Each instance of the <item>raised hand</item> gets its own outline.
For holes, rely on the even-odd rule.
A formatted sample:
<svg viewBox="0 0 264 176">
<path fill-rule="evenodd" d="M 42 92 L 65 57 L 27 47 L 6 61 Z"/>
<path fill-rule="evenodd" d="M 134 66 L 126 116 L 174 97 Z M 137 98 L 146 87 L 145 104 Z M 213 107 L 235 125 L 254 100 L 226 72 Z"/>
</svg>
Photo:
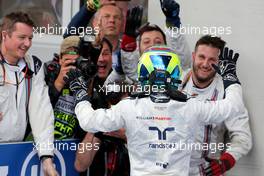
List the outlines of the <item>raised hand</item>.
<svg viewBox="0 0 264 176">
<path fill-rule="evenodd" d="M 143 14 L 143 8 L 140 6 L 135 6 L 137 7 L 133 7 L 133 8 L 128 10 L 127 13 L 126 19 L 125 34 L 132 37 L 137 37 L 137 30 L 141 25 L 142 18 Z"/>
<path fill-rule="evenodd" d="M 163 12 L 166 17 L 166 23 L 168 27 L 174 26 L 179 28 L 181 23 L 180 20 L 179 15 L 180 9 L 180 5 L 174 0 L 160 0 L 161 8 Z"/>
<path fill-rule="evenodd" d="M 143 8 L 139 6 L 137 6 L 127 11 L 126 22 L 125 30 L 124 34 L 122 38 L 121 47 L 124 51 L 131 52 L 135 50 L 137 46 L 136 43 L 136 38 L 138 34 L 138 30 L 141 25 L 142 18 L 143 14 Z"/>
<path fill-rule="evenodd" d="M 87 9 L 90 11 L 95 12 L 100 6 L 100 0 L 87 0 Z"/>
<path fill-rule="evenodd" d="M 217 72 L 222 76 L 224 83 L 224 87 L 226 88 L 232 84 L 238 83 L 239 85 L 240 83 L 236 73 L 236 67 L 237 61 L 239 57 L 239 53 L 235 53 L 235 55 L 233 50 L 226 47 L 221 51 L 221 53 L 219 57 L 219 61 L 218 66 L 214 65 L 212 65 Z"/>
</svg>

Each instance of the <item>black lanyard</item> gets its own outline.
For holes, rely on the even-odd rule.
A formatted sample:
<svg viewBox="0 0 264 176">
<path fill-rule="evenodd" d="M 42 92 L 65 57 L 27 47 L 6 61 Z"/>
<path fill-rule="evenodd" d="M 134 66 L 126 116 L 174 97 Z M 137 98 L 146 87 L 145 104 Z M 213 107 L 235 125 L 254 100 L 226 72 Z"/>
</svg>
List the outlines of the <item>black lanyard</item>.
<svg viewBox="0 0 264 176">
<path fill-rule="evenodd" d="M 5 84 L 6 72 L 4 65 L 4 63 L 5 63 L 9 64 L 5 61 L 5 57 L 4 59 L 2 52 L 0 50 L 0 57 L 1 55 L 0 62 L 3 72 L 3 76 L 2 74 L 3 79 L 2 83 L 0 79 L 0 86 L 3 86 Z M 24 79 L 24 78 L 28 79 L 32 78 L 33 73 L 29 68 L 27 63 L 24 58 L 23 58 L 26 64 L 25 68 L 21 71 L 25 74 L 23 79 L 18 83 L 16 84 L 19 85 Z"/>
<path fill-rule="evenodd" d="M 0 49 L 0 54 L 1 58 L 0 59 L 2 65 L 5 61 L 6 62 L 2 53 Z"/>
<path fill-rule="evenodd" d="M 0 49 L 0 57 L 1 55 L 0 62 L 3 72 L 3 75 L 0 75 L 1 76 L 2 76 L 3 81 L 0 80 L 0 86 L 3 86 L 5 83 L 5 78 L 6 74 L 4 64 L 5 60 L 2 54 L 2 53 Z"/>
</svg>

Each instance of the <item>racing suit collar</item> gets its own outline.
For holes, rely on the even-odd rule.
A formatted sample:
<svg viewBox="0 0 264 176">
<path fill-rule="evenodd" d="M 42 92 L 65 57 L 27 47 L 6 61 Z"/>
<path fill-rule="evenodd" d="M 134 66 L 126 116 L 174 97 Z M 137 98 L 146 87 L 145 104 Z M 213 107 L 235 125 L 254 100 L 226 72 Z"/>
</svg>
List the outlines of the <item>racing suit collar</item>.
<svg viewBox="0 0 264 176">
<path fill-rule="evenodd" d="M 166 103 L 170 101 L 170 97 L 165 93 L 151 93 L 150 96 L 151 101 L 155 103 Z"/>
</svg>

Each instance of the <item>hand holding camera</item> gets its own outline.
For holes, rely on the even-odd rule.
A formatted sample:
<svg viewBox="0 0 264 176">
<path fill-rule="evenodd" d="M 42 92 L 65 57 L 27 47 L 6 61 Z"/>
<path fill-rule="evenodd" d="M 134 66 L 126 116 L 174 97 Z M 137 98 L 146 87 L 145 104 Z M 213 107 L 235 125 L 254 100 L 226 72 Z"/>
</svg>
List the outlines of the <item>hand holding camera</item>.
<svg viewBox="0 0 264 176">
<path fill-rule="evenodd" d="M 93 77 L 97 72 L 97 62 L 100 55 L 102 49 L 102 45 L 100 42 L 96 41 L 96 37 L 92 35 L 87 35 L 80 39 L 80 41 L 78 49 L 80 57 L 76 59 L 76 68 L 80 69 L 83 76 L 87 79 Z"/>
<path fill-rule="evenodd" d="M 82 38 L 81 37 L 79 42 L 78 47 L 70 49 L 68 52 L 62 54 L 62 59 L 60 59 L 60 63 L 61 67 L 60 73 L 58 77 L 58 79 L 63 80 L 63 79 L 69 71 L 70 70 L 75 68 L 79 69 L 82 75 L 85 79 L 88 79 L 94 76 L 97 72 L 97 62 L 101 52 L 102 46 L 100 42 L 96 41 L 96 37 L 92 35 L 87 35 Z M 64 81 L 64 83 L 68 83 L 66 82 Z"/>
<path fill-rule="evenodd" d="M 59 62 L 60 62 L 60 71 L 58 76 L 56 80 L 55 81 L 55 86 L 58 91 L 61 91 L 65 85 L 66 84 L 63 78 L 64 78 L 69 71 L 70 69 L 74 69 L 76 68 L 75 65 L 76 59 L 80 56 L 75 52 L 71 51 L 67 53 L 64 53 L 62 56 L 62 57 Z"/>
</svg>

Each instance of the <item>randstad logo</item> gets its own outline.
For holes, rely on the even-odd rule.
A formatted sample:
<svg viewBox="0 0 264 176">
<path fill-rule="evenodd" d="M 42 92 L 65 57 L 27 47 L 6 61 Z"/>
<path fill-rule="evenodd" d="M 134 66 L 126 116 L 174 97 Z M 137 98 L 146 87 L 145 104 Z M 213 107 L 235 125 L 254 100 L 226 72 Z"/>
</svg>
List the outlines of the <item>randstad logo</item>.
<svg viewBox="0 0 264 176">
<path fill-rule="evenodd" d="M 41 162 L 39 162 L 39 159 L 36 150 L 32 150 L 26 158 L 23 164 L 20 176 L 44 176 L 44 175 Z M 54 152 L 55 155 L 54 160 L 56 170 L 59 172 L 59 175 L 64 176 L 66 175 L 66 169 L 65 162 L 62 155 L 59 151 L 55 149 Z"/>
<path fill-rule="evenodd" d="M 167 136 L 167 132 L 171 132 L 176 130 L 175 129 L 174 127 L 170 127 L 166 128 L 163 130 L 161 130 L 157 127 L 149 127 L 149 130 L 152 131 L 156 131 L 158 135 L 158 140 L 166 140 Z"/>
</svg>

